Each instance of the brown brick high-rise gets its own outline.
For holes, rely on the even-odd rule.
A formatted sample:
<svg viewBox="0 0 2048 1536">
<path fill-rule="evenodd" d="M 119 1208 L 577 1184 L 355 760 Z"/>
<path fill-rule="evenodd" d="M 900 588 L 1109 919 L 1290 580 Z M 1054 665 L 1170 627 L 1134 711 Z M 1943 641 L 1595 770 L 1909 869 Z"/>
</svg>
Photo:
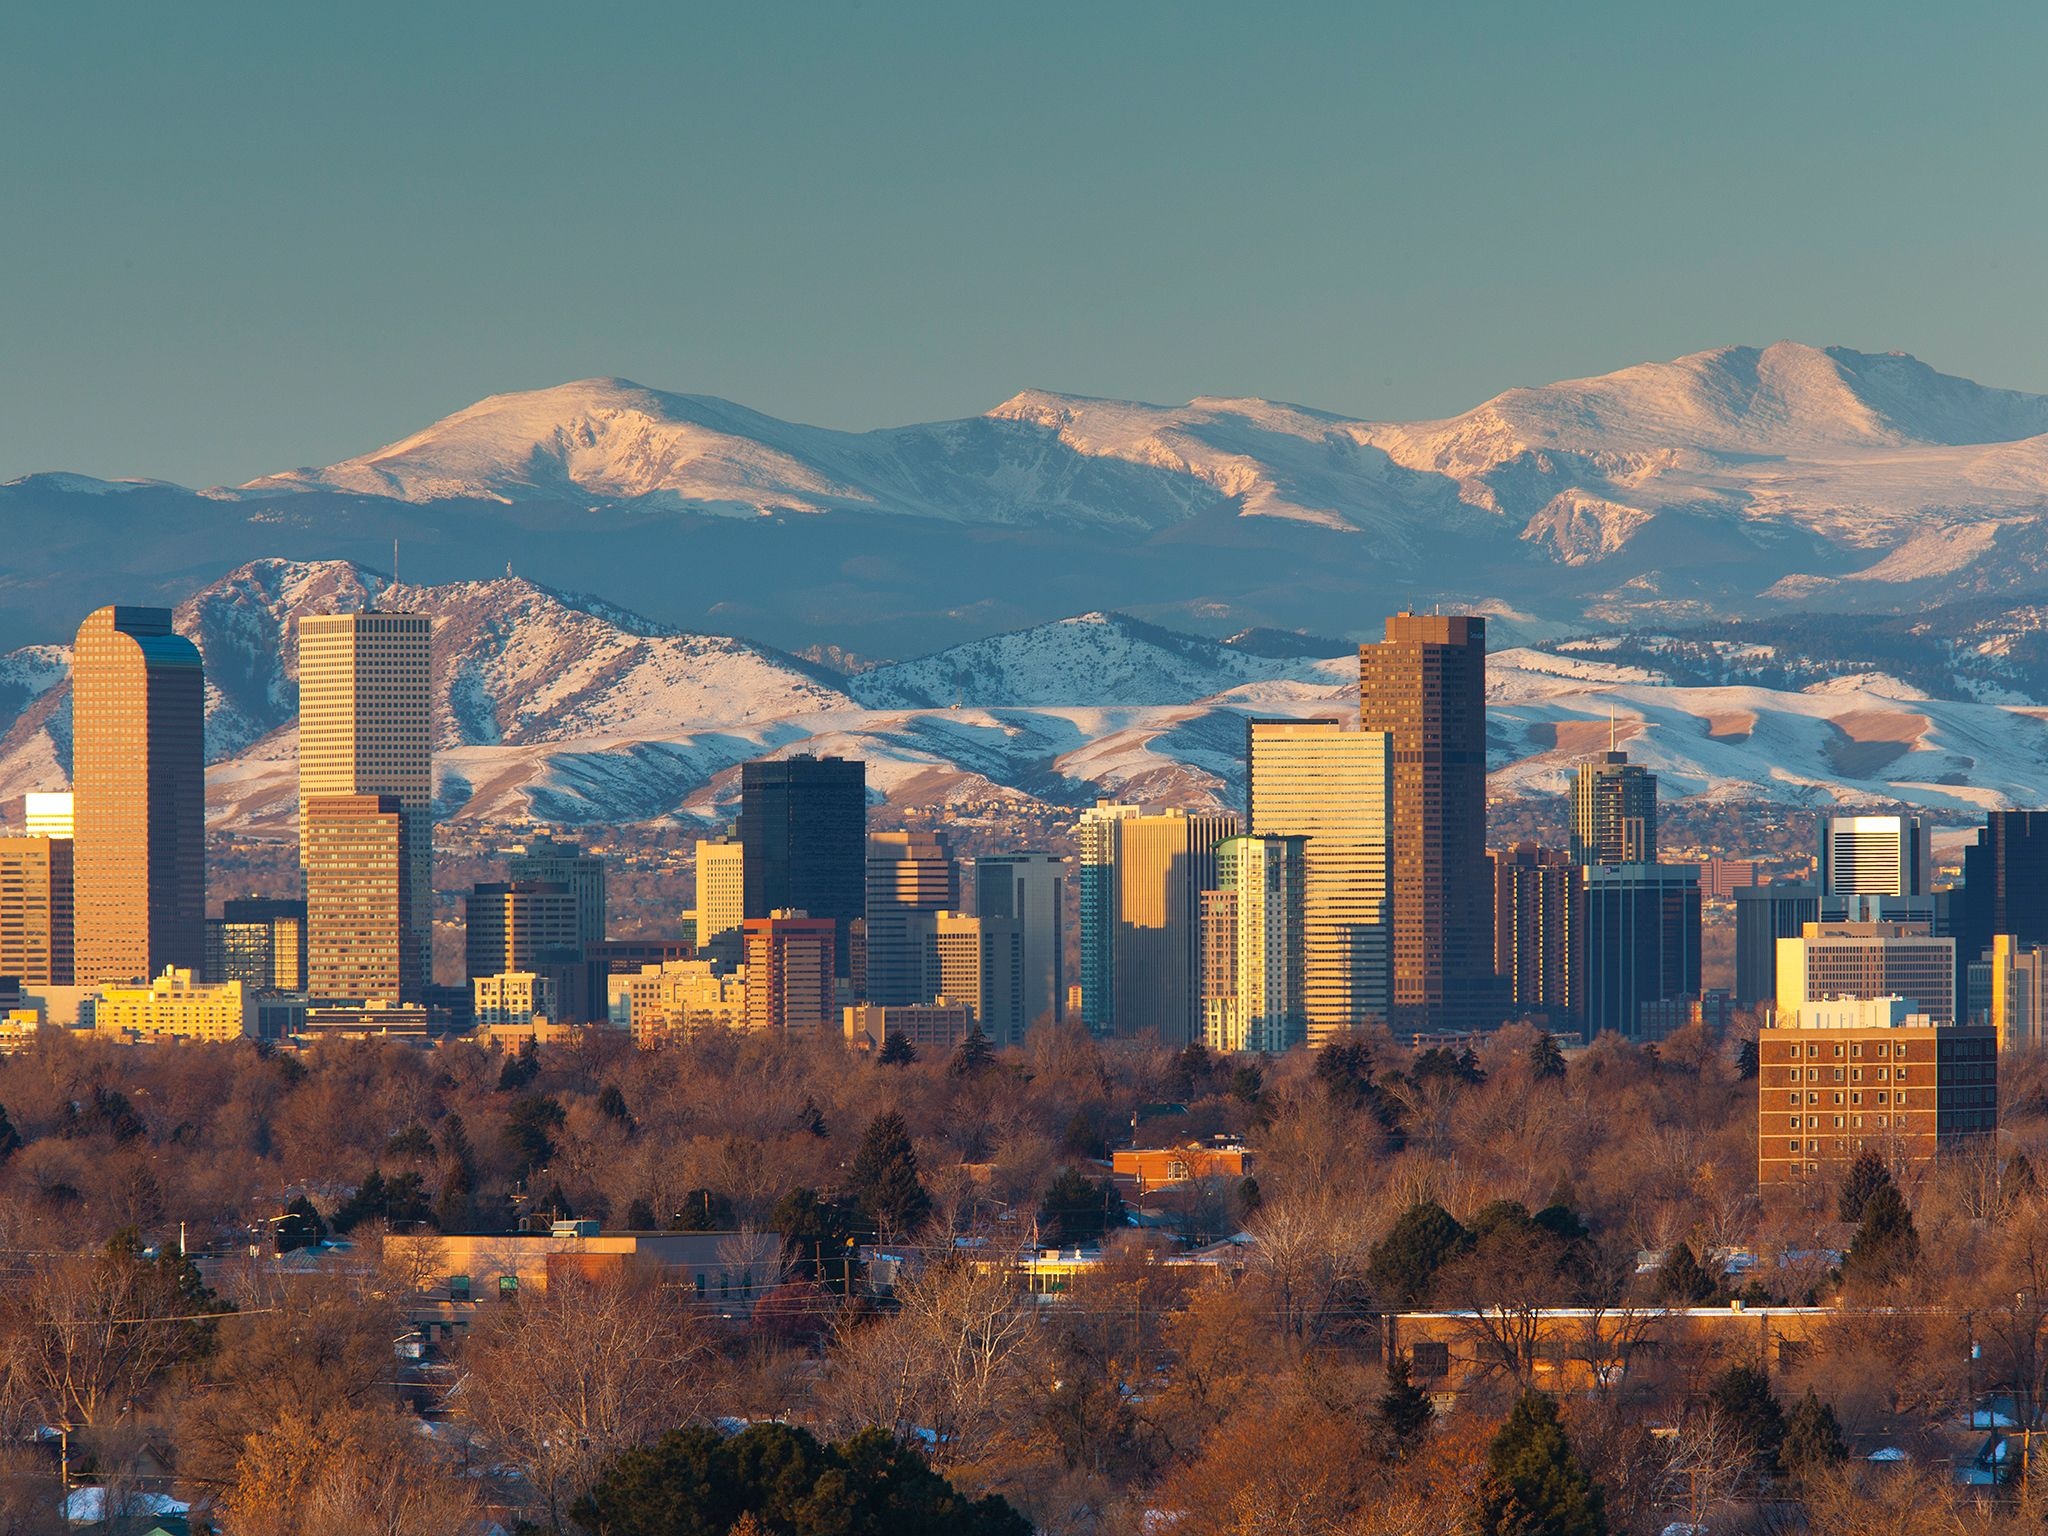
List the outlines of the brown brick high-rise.
<svg viewBox="0 0 2048 1536">
<path fill-rule="evenodd" d="M 1360 647 L 1362 729 L 1391 736 L 1391 811 L 1392 1023 L 1396 1030 L 1482 1028 L 1501 1022 L 1493 968 L 1492 882 L 1485 843 L 1485 620 L 1480 617 L 1400 614 L 1387 618 L 1385 640 Z"/>
<path fill-rule="evenodd" d="M 79 985 L 152 978 L 171 965 L 198 971 L 203 963 L 205 906 L 204 685 L 200 654 L 189 640 L 173 632 L 169 609 L 104 607 L 87 616 L 78 631 L 73 660 L 74 918 L 74 977 Z"/>
</svg>

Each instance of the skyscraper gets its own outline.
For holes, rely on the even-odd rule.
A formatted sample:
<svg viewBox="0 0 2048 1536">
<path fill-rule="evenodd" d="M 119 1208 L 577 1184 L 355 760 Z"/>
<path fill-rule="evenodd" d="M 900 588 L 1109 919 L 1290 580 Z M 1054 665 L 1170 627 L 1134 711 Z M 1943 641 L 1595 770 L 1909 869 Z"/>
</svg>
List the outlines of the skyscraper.
<svg viewBox="0 0 2048 1536">
<path fill-rule="evenodd" d="M 307 990 L 308 946 L 308 913 L 305 901 L 246 898 L 225 901 L 221 918 L 207 920 L 205 982 L 211 985 L 236 979 L 250 992 L 302 992 Z"/>
<path fill-rule="evenodd" d="M 1932 866 L 1929 829 L 1918 816 L 1883 815 L 1822 818 L 1819 866 L 1825 917 L 1838 915 L 1850 921 L 1879 920 L 1901 912 L 1895 900 L 1922 897 L 1931 914 Z"/>
<path fill-rule="evenodd" d="M 1953 939 L 1929 935 L 1921 925 L 1875 921 L 1808 923 L 1800 935 L 1778 941 L 1778 960 L 1775 1008 L 1780 1023 L 1789 1025 L 1804 1008 L 1839 1000 L 1903 997 L 1911 1011 L 1927 1015 L 1937 1025 L 1951 1025 L 1958 1017 Z"/>
<path fill-rule="evenodd" d="M 1045 852 L 980 857 L 976 862 L 976 913 L 981 916 L 1014 919 L 1020 924 L 1024 971 L 1023 1017 L 1027 1027 L 1045 1020 L 1058 1021 L 1065 1016 L 1067 985 L 1064 922 L 1068 860 Z"/>
<path fill-rule="evenodd" d="M 959 908 L 958 872 L 944 833 L 899 831 L 870 835 L 866 866 L 865 999 L 888 1006 L 928 1001 L 925 973 L 926 942 L 938 913 Z"/>
<path fill-rule="evenodd" d="M 1269 834 L 1227 838 L 1215 848 L 1215 887 L 1203 893 L 1201 949 L 1201 1005 L 1204 1043 L 1216 1051 L 1281 1053 L 1304 1040 L 1308 1031 L 1304 1000 L 1305 944 L 1306 837 Z"/>
<path fill-rule="evenodd" d="M 2048 810 L 1991 811 L 1972 844 L 1964 849 L 1962 912 L 1957 932 L 1960 963 L 1979 960 L 1997 934 L 2011 935 L 2023 947 L 2048 943 Z"/>
<path fill-rule="evenodd" d="M 1583 894 L 1579 866 L 1563 850 L 1545 849 L 1532 842 L 1521 842 L 1510 848 L 1493 850 L 1495 937 L 1495 967 L 1504 984 L 1509 1005 L 1516 1014 L 1559 1024 L 1575 1020 L 1579 1010 L 1576 953 L 1583 923 Z"/>
<path fill-rule="evenodd" d="M 1403 1029 L 1480 1028 L 1498 1022 L 1499 1007 L 1492 962 L 1492 919 L 1485 842 L 1485 620 L 1474 616 L 1418 615 L 1404 612 L 1387 618 L 1384 641 L 1360 647 L 1362 729 L 1390 736 L 1392 775 L 1391 814 L 1392 1022 Z"/>
<path fill-rule="evenodd" d="M 397 795 L 321 795 L 302 801 L 302 859 L 306 881 L 306 988 L 313 997 L 326 1001 L 416 1003 L 421 993 L 423 956 L 412 911 L 414 866 L 409 842 L 414 821 Z"/>
<path fill-rule="evenodd" d="M 1653 864 L 1657 862 L 1657 777 L 1641 765 L 1630 763 L 1626 752 L 1611 749 L 1596 759 L 1578 763 L 1573 772 L 1571 795 L 1571 858 L 1576 864 Z"/>
<path fill-rule="evenodd" d="M 1308 1042 L 1318 1045 L 1370 1018 L 1386 1019 L 1390 1006 L 1388 869 L 1390 828 L 1390 738 L 1380 731 L 1347 731 L 1338 719 L 1248 721 L 1247 825 L 1251 836 L 1305 836 L 1303 999 Z"/>
<path fill-rule="evenodd" d="M 69 837 L 26 836 L 0 838 L 0 974 L 33 986 L 71 986 L 74 971 L 73 842 Z"/>
<path fill-rule="evenodd" d="M 1644 1038 L 1644 1006 L 1698 997 L 1701 990 L 1701 914 L 1697 864 L 1678 865 L 1595 865 L 1584 868 L 1584 942 L 1580 992 L 1585 1032 L 1588 1038 L 1603 1031 L 1615 1031 L 1631 1039 Z"/>
<path fill-rule="evenodd" d="M 573 890 L 557 881 L 484 882 L 473 887 L 465 902 L 465 957 L 467 978 L 543 969 L 579 959 L 582 953 L 579 929 L 579 907 Z"/>
<path fill-rule="evenodd" d="M 301 616 L 298 636 L 300 790 L 303 841 L 306 804 L 316 797 L 395 796 L 405 817 L 410 886 L 406 911 L 420 951 L 417 966 L 422 979 L 431 978 L 432 852 L 431 620 L 425 615 L 373 611 Z"/>
<path fill-rule="evenodd" d="M 798 755 L 787 758 L 754 760 L 742 764 L 742 796 L 738 831 L 743 850 L 744 910 L 748 920 L 767 917 L 778 911 L 800 911 L 835 924 L 834 976 L 851 978 L 851 925 L 863 917 L 865 904 L 866 822 L 865 765 L 856 760 Z"/>
<path fill-rule="evenodd" d="M 1082 1020 L 1091 1034 L 1104 1037 L 1115 1033 L 1114 964 L 1118 910 L 1117 853 L 1121 824 L 1142 813 L 1137 805 L 1101 801 L 1081 815 L 1077 825 L 1080 989 Z"/>
<path fill-rule="evenodd" d="M 1014 918 L 972 916 L 957 912 L 942 912 L 921 928 L 926 957 L 922 985 L 925 999 L 969 1006 L 984 1035 L 998 1047 L 1021 1044 L 1025 1030 L 1023 937 L 1021 924 Z"/>
<path fill-rule="evenodd" d="M 1115 1032 L 1122 1038 L 1152 1032 L 1168 1045 L 1184 1046 L 1199 1038 L 1201 893 L 1215 887 L 1216 846 L 1239 830 L 1234 815 L 1172 811 L 1128 818 L 1119 823 L 1116 854 L 1117 904 L 1113 967 Z"/>
<path fill-rule="evenodd" d="M 1777 984 L 1777 941 L 1800 936 L 1806 924 L 1820 920 L 1820 890 L 1813 882 L 1775 882 L 1735 891 L 1736 939 L 1735 1007 L 1750 1010 L 1774 998 Z"/>
<path fill-rule="evenodd" d="M 508 859 L 508 876 L 513 883 L 532 882 L 560 884 L 568 888 L 577 902 L 579 940 L 584 951 L 605 941 L 607 922 L 607 887 L 605 862 L 601 856 L 585 851 L 580 844 L 543 835 L 533 839 L 523 852 Z"/>
<path fill-rule="evenodd" d="M 738 965 L 743 948 L 743 926 L 745 919 L 745 895 L 743 845 L 733 840 L 700 840 L 696 843 L 695 861 L 697 928 L 694 940 L 698 954 L 716 953 L 730 964 Z"/>
<path fill-rule="evenodd" d="M 839 1021 L 834 1004 L 833 954 L 837 927 L 830 919 L 811 917 L 799 912 L 782 911 L 746 920 L 744 926 L 747 1023 L 751 1030 L 815 1032 L 838 1029 Z"/>
<path fill-rule="evenodd" d="M 201 657 L 190 641 L 172 631 L 169 609 L 105 607 L 88 616 L 78 631 L 73 663 L 73 724 L 75 981 L 80 984 L 147 979 L 173 965 L 197 971 L 203 961 L 205 896 L 204 683 Z"/>
</svg>

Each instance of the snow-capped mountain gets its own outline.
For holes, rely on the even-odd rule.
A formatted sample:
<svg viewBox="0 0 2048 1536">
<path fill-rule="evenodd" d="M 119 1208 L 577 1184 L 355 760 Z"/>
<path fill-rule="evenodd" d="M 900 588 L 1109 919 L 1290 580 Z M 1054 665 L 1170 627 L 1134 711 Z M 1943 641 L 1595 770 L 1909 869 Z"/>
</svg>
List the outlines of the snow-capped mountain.
<svg viewBox="0 0 2048 1536">
<path fill-rule="evenodd" d="M 605 378 L 487 399 L 393 445 L 330 467 L 265 477 L 239 494 L 323 488 L 410 501 L 605 499 L 708 512 L 868 510 L 979 523 L 1071 522 L 1158 530 L 1212 508 L 1394 538 L 1405 550 L 1422 530 L 1492 521 L 1568 565 L 1611 556 L 1667 508 L 1708 506 L 1741 520 L 1788 520 L 1860 547 L 1891 547 L 1897 526 L 1936 513 L 1953 522 L 2041 509 L 2048 490 L 2048 397 L 1994 389 L 1941 374 L 1916 359 L 1781 342 L 1767 348 L 1727 347 L 1592 378 L 1509 391 L 1454 419 L 1410 424 L 1369 423 L 1267 400 L 1202 398 L 1174 408 L 1027 390 L 978 418 L 852 434 L 787 423 L 712 397 L 669 394 Z"/>
<path fill-rule="evenodd" d="M 1246 717 L 1355 713 L 1356 654 L 1299 635 L 1245 634 L 1223 643 L 1097 612 L 845 676 L 749 641 L 674 630 L 597 599 L 558 592 L 519 578 L 405 587 L 347 563 L 262 560 L 236 570 L 179 603 L 175 619 L 207 659 L 210 804 L 217 823 L 290 835 L 296 801 L 295 622 L 302 613 L 386 606 L 433 615 L 438 799 L 448 817 L 598 823 L 729 816 L 737 764 L 757 755 L 803 750 L 862 757 L 874 792 L 901 803 L 928 805 L 1008 798 L 1080 807 L 1100 795 L 1191 805 L 1241 803 Z M 2042 643 L 2042 609 L 1949 625 L 1962 639 L 1944 651 L 1931 637 L 1880 633 L 1858 648 L 1853 624 L 1832 641 L 1811 625 L 1795 663 L 1776 663 L 1771 639 L 1617 634 L 1497 651 L 1490 660 L 1490 750 L 1497 793 L 1556 793 L 1574 761 L 1605 745 L 1610 727 L 1663 778 L 1664 793 L 1819 804 L 1899 800 L 1949 811 L 2038 802 L 2048 775 L 2048 687 L 2022 692 L 2022 673 L 1971 670 Z M 44 645 L 0 657 L 0 802 L 65 783 L 70 743 L 68 652 Z"/>
<path fill-rule="evenodd" d="M 1218 636 L 1258 626 L 1366 638 L 1380 613 L 1402 606 L 1499 604 L 1523 637 L 1546 639 L 1576 628 L 1826 611 L 1888 613 L 1994 593 L 2013 599 L 2048 591 L 2048 396 L 1986 388 L 1905 357 L 1786 343 L 1722 348 L 1587 379 L 1510 390 L 1455 418 L 1377 423 L 1273 401 L 1213 396 L 1167 407 L 1028 390 L 976 417 L 855 433 L 789 423 L 726 401 L 602 379 L 489 398 L 368 455 L 209 492 L 47 473 L 0 484 L 1 574 L 0 646 L 59 641 L 100 601 L 168 601 L 261 556 L 389 568 L 395 540 L 411 579 L 440 586 L 521 571 L 555 588 L 593 590 L 678 631 L 748 634 L 789 649 L 835 644 L 865 655 L 914 656 L 1095 611 Z"/>
</svg>

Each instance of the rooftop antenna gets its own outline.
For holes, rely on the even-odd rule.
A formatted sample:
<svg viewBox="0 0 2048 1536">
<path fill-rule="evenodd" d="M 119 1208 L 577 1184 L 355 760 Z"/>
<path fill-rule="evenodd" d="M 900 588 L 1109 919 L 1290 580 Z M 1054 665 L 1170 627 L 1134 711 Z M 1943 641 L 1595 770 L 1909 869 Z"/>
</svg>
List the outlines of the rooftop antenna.
<svg viewBox="0 0 2048 1536">
<path fill-rule="evenodd" d="M 1616 707 L 1614 701 L 1610 698 L 1610 754 L 1616 750 L 1616 735 L 1617 731 L 1616 716 Z"/>
</svg>

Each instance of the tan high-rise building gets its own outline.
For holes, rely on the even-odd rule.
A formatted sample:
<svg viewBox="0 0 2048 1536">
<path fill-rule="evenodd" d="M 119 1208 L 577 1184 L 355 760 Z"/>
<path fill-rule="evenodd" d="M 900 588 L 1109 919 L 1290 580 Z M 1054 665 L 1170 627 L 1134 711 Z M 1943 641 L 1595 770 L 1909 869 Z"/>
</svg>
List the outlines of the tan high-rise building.
<svg viewBox="0 0 2048 1536">
<path fill-rule="evenodd" d="M 1248 723 L 1248 823 L 1251 836 L 1305 836 L 1303 999 L 1309 1044 L 1319 1045 L 1369 1019 L 1387 1019 L 1390 1004 L 1388 875 L 1391 789 L 1388 735 L 1377 731 L 1346 731 L 1339 719 L 1253 720 Z"/>
<path fill-rule="evenodd" d="M 579 908 L 575 892 L 560 882 L 516 881 L 480 883 L 465 897 L 465 960 L 468 979 L 507 972 L 543 970 L 551 965 L 578 959 L 582 953 L 579 931 Z"/>
<path fill-rule="evenodd" d="M 736 840 L 699 840 L 696 845 L 697 928 L 695 942 L 699 954 L 718 946 L 728 951 L 735 964 L 743 945 L 745 883 L 744 876 L 744 846 Z"/>
<path fill-rule="evenodd" d="M 420 950 L 420 976 L 431 977 L 432 852 L 431 620 L 425 615 L 383 612 L 303 615 L 298 628 L 299 732 L 302 840 L 305 804 L 315 797 L 374 795 L 396 797 L 406 818 L 410 884 L 408 913 Z"/>
<path fill-rule="evenodd" d="M 25 985 L 71 986 L 74 968 L 73 891 L 73 841 L 67 837 L 28 836 L 0 838 L 0 975 L 15 977 Z"/>
<path fill-rule="evenodd" d="M 969 1006 L 984 1036 L 997 1047 L 1021 1044 L 1028 1021 L 1024 1011 L 1025 980 L 1023 926 L 1016 918 L 971 916 L 957 911 L 933 914 L 923 936 L 922 1001 L 938 1000 Z"/>
<path fill-rule="evenodd" d="M 1492 885 L 1485 844 L 1486 803 L 1485 620 L 1479 617 L 1401 613 L 1387 618 L 1384 641 L 1360 647 L 1362 727 L 1391 737 L 1392 1017 L 1397 1029 L 1486 1028 L 1501 1021 L 1493 969 Z"/>
<path fill-rule="evenodd" d="M 580 844 L 543 835 L 533 839 L 524 850 L 507 859 L 510 881 L 564 884 L 577 900 L 579 941 L 586 952 L 605 941 L 608 916 L 606 865 L 603 857 L 585 851 Z"/>
<path fill-rule="evenodd" d="M 1936 1025 L 1949 1026 L 1957 1020 L 1954 939 L 1929 935 L 1920 924 L 1885 922 L 1822 922 L 1805 924 L 1800 937 L 1777 940 L 1777 987 L 1774 1012 L 1780 1026 L 1789 1026 L 1810 1006 L 1835 1000 L 1904 997 L 1913 1012 L 1926 1014 Z"/>
<path fill-rule="evenodd" d="M 109 981 L 149 980 L 171 965 L 197 971 L 203 963 L 205 901 L 204 679 L 201 657 L 190 641 L 174 633 L 169 609 L 124 607 L 99 608 L 79 628 L 73 659 L 73 725 L 75 982 L 88 985 Z"/>
<path fill-rule="evenodd" d="M 955 910 L 959 904 L 959 874 L 944 833 L 899 831 L 869 835 L 866 871 L 865 968 L 863 997 L 886 1006 L 929 1001 L 925 975 L 926 944 L 939 913 Z"/>
<path fill-rule="evenodd" d="M 837 925 L 831 918 L 813 918 L 801 912 L 785 910 L 745 921 L 747 1024 L 751 1030 L 806 1031 L 836 1030 L 841 1024 L 835 1005 L 835 956 Z"/>
<path fill-rule="evenodd" d="M 307 989 L 314 998 L 337 1001 L 410 1003 L 418 1001 L 421 985 L 421 951 L 412 917 L 413 888 L 409 841 L 413 824 L 400 797 L 393 795 L 318 796 L 304 802 L 302 855 L 307 891 Z"/>
<path fill-rule="evenodd" d="M 1215 887 L 1217 845 L 1238 831 L 1235 815 L 1175 811 L 1126 818 L 1119 821 L 1116 848 L 1116 922 L 1113 960 L 1114 1028 L 1119 1037 L 1155 1032 L 1163 1043 L 1180 1048 L 1200 1038 L 1200 960 L 1201 892 Z"/>
</svg>

